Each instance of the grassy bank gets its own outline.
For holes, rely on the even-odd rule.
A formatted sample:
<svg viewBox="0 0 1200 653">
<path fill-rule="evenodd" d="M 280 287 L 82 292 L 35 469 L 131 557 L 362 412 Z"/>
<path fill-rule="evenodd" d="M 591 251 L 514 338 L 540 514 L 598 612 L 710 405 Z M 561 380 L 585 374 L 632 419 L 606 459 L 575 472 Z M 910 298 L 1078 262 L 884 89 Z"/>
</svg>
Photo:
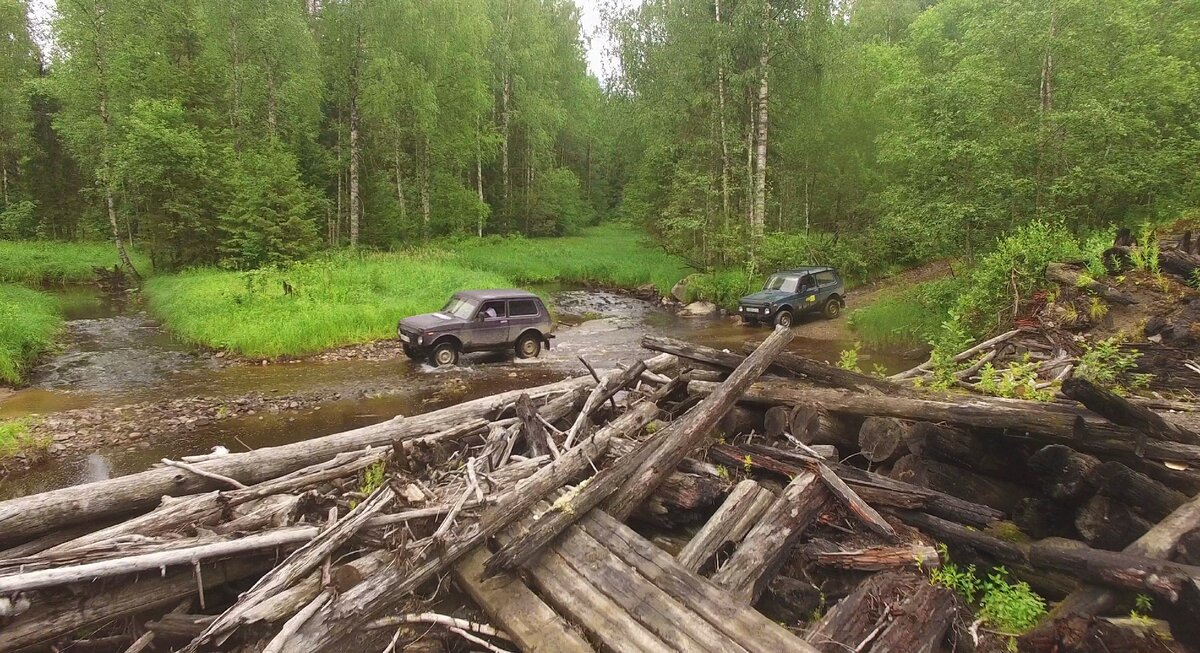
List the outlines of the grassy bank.
<svg viewBox="0 0 1200 653">
<path fill-rule="evenodd" d="M 63 322 L 56 300 L 47 294 L 15 285 L 0 284 L 0 383 L 16 384 L 20 382 L 25 372 L 41 353 L 50 347 Z"/>
<path fill-rule="evenodd" d="M 453 292 L 465 288 L 506 287 L 511 280 L 491 272 L 466 269 L 447 256 L 404 254 L 347 255 L 325 257 L 283 268 L 242 273 L 205 268 L 148 280 L 144 289 L 151 309 L 174 333 L 191 342 L 252 357 L 272 358 L 287 355 L 306 355 L 338 346 L 392 337 L 398 318 L 439 309 Z M 285 281 L 293 289 L 289 295 L 284 292 Z"/>
<path fill-rule="evenodd" d="M 89 281 L 94 278 L 93 267 L 112 267 L 120 262 L 113 243 L 90 242 L 10 241 L 0 240 L 0 282 L 33 284 Z M 131 252 L 131 257 L 139 272 L 146 276 L 150 271 L 149 259 L 136 252 Z"/>
<path fill-rule="evenodd" d="M 538 239 L 489 237 L 481 239 L 467 239 L 440 245 L 465 267 L 498 273 L 518 284 L 558 283 L 571 284 L 591 284 L 614 288 L 633 289 L 652 284 L 662 295 L 668 293 L 673 285 L 690 272 L 684 262 L 647 243 L 642 231 L 620 224 L 608 224 L 586 229 L 578 236 Z"/>
<path fill-rule="evenodd" d="M 20 453 L 29 453 L 40 450 L 44 450 L 49 444 L 48 438 L 40 438 L 31 434 L 29 421 L 26 419 L 0 420 L 0 467 L 5 459 Z"/>
</svg>

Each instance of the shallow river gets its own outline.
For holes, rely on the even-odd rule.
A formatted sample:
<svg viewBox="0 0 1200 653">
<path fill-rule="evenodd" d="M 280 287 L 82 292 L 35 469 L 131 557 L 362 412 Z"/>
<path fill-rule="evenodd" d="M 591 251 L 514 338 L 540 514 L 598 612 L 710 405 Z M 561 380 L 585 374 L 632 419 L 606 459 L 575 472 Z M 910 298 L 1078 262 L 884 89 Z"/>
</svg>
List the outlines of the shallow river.
<svg viewBox="0 0 1200 653">
<path fill-rule="evenodd" d="M 290 362 L 265 365 L 227 364 L 172 337 L 137 305 L 111 302 L 85 286 L 61 289 L 68 320 L 63 350 L 33 372 L 30 387 L 0 397 L 0 419 L 52 413 L 81 408 L 112 408 L 167 399 L 203 396 L 233 399 L 249 393 L 326 396 L 331 399 L 290 410 L 220 420 L 136 447 L 116 447 L 46 463 L 24 474 L 0 481 L 0 499 L 144 470 L 160 458 L 206 453 L 217 444 L 238 451 L 293 442 L 382 421 L 398 414 L 411 415 L 506 390 L 538 385 L 585 372 L 577 357 L 582 356 L 599 369 L 645 356 L 638 343 L 644 334 L 665 335 L 738 352 L 746 340 L 762 340 L 767 329 L 745 327 L 724 316 L 682 318 L 652 302 L 608 292 L 567 289 L 544 289 L 560 322 L 552 350 L 533 360 L 519 361 L 508 355 L 480 354 L 464 356 L 461 366 L 439 370 L 401 358 Z M 792 351 L 832 362 L 854 343 L 842 320 L 832 323 L 817 319 L 797 324 Z M 864 370 L 878 364 L 895 371 L 910 366 L 913 360 L 896 353 L 863 351 L 859 361 Z"/>
</svg>

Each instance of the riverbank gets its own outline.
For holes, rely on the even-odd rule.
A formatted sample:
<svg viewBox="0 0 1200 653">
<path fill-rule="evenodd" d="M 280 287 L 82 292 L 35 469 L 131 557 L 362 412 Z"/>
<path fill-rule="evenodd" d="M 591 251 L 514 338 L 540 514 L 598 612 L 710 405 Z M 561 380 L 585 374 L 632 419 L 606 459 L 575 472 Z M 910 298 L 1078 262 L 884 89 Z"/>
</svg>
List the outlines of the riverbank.
<svg viewBox="0 0 1200 653">
<path fill-rule="evenodd" d="M 16 285 L 0 284 L 0 384 L 18 384 L 32 364 L 43 352 L 51 347 L 62 326 L 61 310 L 56 300 L 48 294 Z"/>
</svg>

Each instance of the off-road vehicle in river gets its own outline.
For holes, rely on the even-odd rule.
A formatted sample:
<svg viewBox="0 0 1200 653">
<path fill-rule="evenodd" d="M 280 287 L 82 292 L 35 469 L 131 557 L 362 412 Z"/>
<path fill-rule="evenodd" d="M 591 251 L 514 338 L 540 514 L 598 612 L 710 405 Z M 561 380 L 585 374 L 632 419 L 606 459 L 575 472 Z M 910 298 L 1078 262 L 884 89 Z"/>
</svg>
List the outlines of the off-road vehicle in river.
<svg viewBox="0 0 1200 653">
<path fill-rule="evenodd" d="M 518 358 L 538 357 L 544 344 L 549 349 L 554 323 L 540 298 L 524 290 L 476 290 L 456 292 L 441 311 L 404 318 L 399 322 L 397 332 L 406 355 L 413 360 L 428 360 L 434 367 L 457 364 L 461 353 L 513 349 Z"/>
<path fill-rule="evenodd" d="M 845 286 L 838 272 L 831 267 L 814 266 L 781 271 L 771 275 L 761 291 L 741 298 L 738 311 L 745 323 L 756 324 L 763 322 L 790 327 L 796 317 L 802 314 L 817 312 L 830 319 L 838 317 L 845 305 Z"/>
</svg>

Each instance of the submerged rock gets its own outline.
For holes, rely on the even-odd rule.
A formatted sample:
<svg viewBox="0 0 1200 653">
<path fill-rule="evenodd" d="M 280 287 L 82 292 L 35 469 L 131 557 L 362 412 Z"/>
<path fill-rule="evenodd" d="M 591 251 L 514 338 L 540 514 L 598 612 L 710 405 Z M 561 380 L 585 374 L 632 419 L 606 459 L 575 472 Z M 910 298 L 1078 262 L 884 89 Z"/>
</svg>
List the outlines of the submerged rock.
<svg viewBox="0 0 1200 653">
<path fill-rule="evenodd" d="M 680 312 L 680 316 L 706 316 L 711 315 L 717 312 L 718 308 L 714 303 L 701 301 L 699 302 L 694 302 L 685 306 Z"/>
</svg>

